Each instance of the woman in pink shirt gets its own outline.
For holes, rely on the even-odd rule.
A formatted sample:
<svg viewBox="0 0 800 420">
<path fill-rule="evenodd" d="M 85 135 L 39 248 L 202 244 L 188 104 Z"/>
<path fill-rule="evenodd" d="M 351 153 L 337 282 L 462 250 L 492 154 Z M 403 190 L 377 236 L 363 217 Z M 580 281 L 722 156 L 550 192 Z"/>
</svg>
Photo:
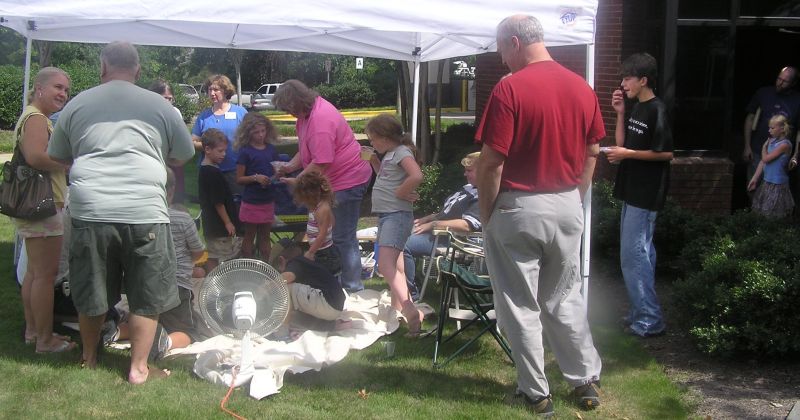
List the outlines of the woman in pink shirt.
<svg viewBox="0 0 800 420">
<path fill-rule="evenodd" d="M 279 171 L 281 175 L 293 172 L 302 168 L 301 175 L 312 171 L 321 172 L 329 179 L 335 193 L 333 240 L 339 251 L 342 261 L 342 272 L 341 279 L 342 287 L 351 292 L 363 289 L 363 284 L 360 278 L 361 267 L 359 249 L 356 232 L 362 198 L 368 186 L 372 173 L 369 163 L 360 159 L 360 147 L 351 129 L 342 115 L 334 106 L 298 80 L 287 80 L 276 92 L 273 99 L 275 106 L 297 118 L 298 152 L 286 166 Z M 281 178 L 292 186 L 296 178 Z"/>
</svg>

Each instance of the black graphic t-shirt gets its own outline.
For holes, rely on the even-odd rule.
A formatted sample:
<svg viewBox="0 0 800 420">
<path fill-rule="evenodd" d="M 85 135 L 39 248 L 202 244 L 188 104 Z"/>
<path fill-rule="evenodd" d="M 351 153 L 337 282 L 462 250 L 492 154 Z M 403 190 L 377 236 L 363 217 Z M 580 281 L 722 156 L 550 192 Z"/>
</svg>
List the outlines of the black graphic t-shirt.
<svg viewBox="0 0 800 420">
<path fill-rule="evenodd" d="M 632 206 L 649 210 L 657 211 L 663 208 L 669 186 L 670 161 L 648 161 L 632 159 L 625 159 L 620 164 L 617 174 L 614 192 L 614 196 Z M 624 147 L 633 150 L 651 150 L 655 152 L 673 152 L 673 139 L 665 104 L 657 97 L 645 102 L 637 102 L 633 107 L 630 115 L 626 122 Z"/>
</svg>

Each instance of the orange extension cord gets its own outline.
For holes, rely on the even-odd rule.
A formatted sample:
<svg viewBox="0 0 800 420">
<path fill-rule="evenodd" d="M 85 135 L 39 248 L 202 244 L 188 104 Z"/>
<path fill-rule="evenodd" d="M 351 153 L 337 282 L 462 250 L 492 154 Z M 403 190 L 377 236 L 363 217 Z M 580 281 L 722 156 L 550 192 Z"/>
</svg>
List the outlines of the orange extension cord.
<svg viewBox="0 0 800 420">
<path fill-rule="evenodd" d="M 239 371 L 240 366 L 235 366 L 233 369 L 233 375 L 231 380 L 231 384 L 225 396 L 221 401 L 220 406 L 221 410 L 226 413 L 239 420 L 247 420 L 247 419 L 226 408 L 225 405 L 228 402 L 229 398 L 233 391 L 235 386 L 234 387 L 236 377 Z"/>
</svg>

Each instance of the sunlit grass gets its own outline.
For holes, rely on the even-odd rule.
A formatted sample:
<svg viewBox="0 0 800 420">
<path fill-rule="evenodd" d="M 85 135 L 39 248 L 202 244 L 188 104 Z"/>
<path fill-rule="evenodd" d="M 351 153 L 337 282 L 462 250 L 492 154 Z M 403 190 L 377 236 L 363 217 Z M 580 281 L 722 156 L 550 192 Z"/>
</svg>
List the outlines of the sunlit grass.
<svg viewBox="0 0 800 420">
<path fill-rule="evenodd" d="M 252 400 L 241 388 L 234 392 L 228 406 L 246 418 L 353 419 L 357 418 L 406 419 L 512 419 L 529 417 L 524 410 L 505 406 L 503 396 L 514 388 L 515 370 L 492 338 L 486 335 L 461 356 L 442 369 L 432 368 L 433 338 L 415 340 L 404 338 L 405 327 L 362 351 L 353 351 L 342 361 L 321 371 L 287 375 L 281 393 L 261 401 Z M 77 351 L 55 355 L 36 355 L 32 347 L 22 344 L 23 319 L 18 290 L 12 272 L 13 229 L 7 217 L 0 216 L 0 270 L 6 274 L 0 284 L 0 374 L 3 380 L 0 390 L 0 417 L 38 419 L 63 418 L 228 419 L 218 408 L 226 389 L 195 377 L 191 372 L 192 358 L 161 362 L 160 366 L 171 368 L 174 374 L 169 378 L 134 387 L 124 382 L 128 360 L 125 351 L 108 350 L 103 353 L 99 369 L 94 371 L 79 369 Z M 559 418 L 616 419 L 686 418 L 692 408 L 685 391 L 670 383 L 659 364 L 643 350 L 638 340 L 624 335 L 601 317 L 594 327 L 595 341 L 603 359 L 603 404 L 594 412 L 583 412 L 569 397 L 570 389 L 561 377 L 556 363 L 548 352 L 547 372 L 554 396 L 556 413 Z M 396 342 L 396 355 L 389 359 L 380 343 L 389 340 Z M 434 307 L 438 306 L 436 286 L 432 281 L 426 299 Z M 365 282 L 368 288 L 382 289 L 387 287 L 384 280 L 376 277 Z M 445 351 L 451 351 L 465 340 L 443 346 Z"/>
<path fill-rule="evenodd" d="M 14 135 L 13 134 L 13 130 L 0 130 L 0 153 L 9 153 L 13 152 L 15 141 Z"/>
</svg>

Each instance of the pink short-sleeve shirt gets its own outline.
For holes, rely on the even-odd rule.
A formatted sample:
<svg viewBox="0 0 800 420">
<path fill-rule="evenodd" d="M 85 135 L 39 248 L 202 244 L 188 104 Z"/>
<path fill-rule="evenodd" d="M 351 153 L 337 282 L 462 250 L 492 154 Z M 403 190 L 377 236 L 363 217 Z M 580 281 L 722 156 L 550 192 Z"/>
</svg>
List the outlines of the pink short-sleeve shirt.
<svg viewBox="0 0 800 420">
<path fill-rule="evenodd" d="M 360 146 L 345 119 L 333 105 L 321 97 L 317 97 L 310 113 L 306 118 L 298 118 L 296 125 L 299 142 L 299 152 L 303 168 L 312 163 L 320 165 L 329 164 L 324 173 L 330 180 L 334 191 L 345 190 L 362 184 L 368 181 L 372 173 L 369 163 L 360 159 Z"/>
</svg>

